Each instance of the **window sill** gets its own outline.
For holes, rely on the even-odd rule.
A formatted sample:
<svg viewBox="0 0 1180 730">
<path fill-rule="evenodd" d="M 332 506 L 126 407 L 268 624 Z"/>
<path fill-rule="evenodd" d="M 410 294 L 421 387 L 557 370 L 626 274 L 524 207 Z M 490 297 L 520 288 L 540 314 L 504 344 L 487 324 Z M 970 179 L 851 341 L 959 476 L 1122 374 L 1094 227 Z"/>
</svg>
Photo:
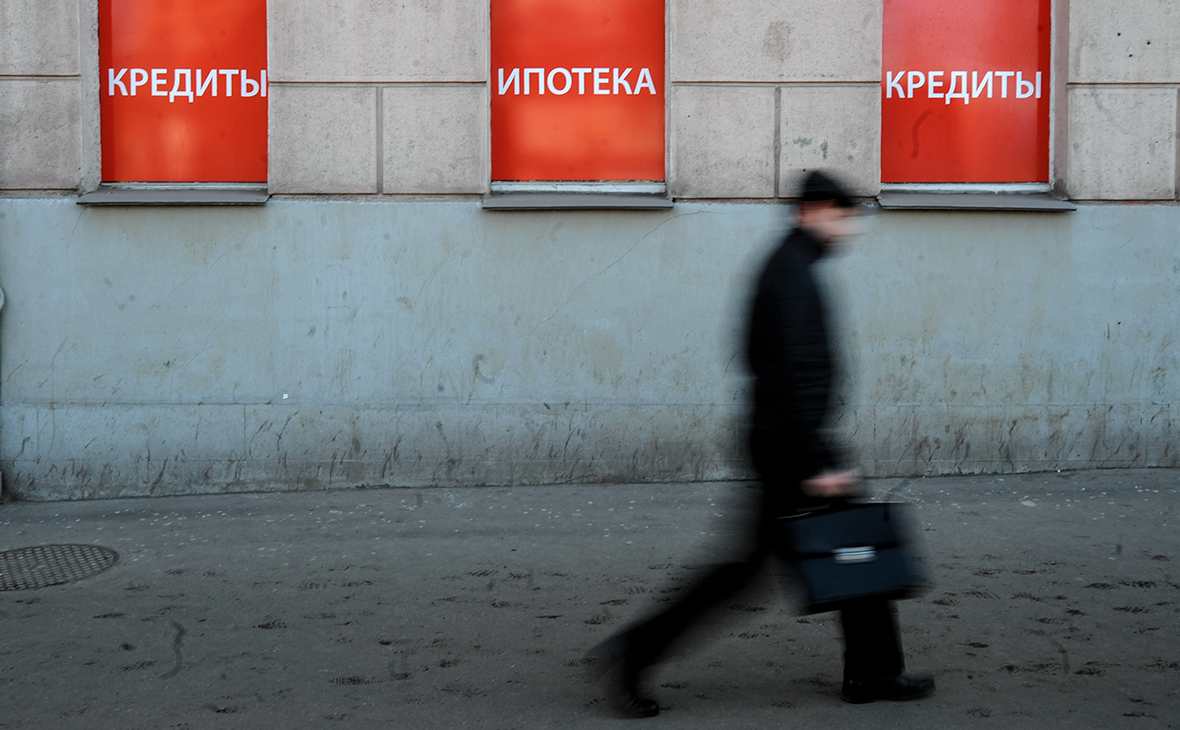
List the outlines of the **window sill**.
<svg viewBox="0 0 1180 730">
<path fill-rule="evenodd" d="M 883 210 L 917 211 L 922 210 L 1008 211 L 1049 212 L 1067 212 L 1076 210 L 1076 206 L 1071 202 L 1054 198 L 1046 194 L 1010 193 L 932 193 L 910 192 L 882 192 L 878 197 L 878 203 Z"/>
<path fill-rule="evenodd" d="M 673 202 L 662 195 L 648 194 L 547 192 L 515 192 L 511 193 L 492 193 L 483 199 L 482 208 L 491 211 L 584 210 L 626 210 L 649 211 L 668 210 L 673 207 Z"/>
<path fill-rule="evenodd" d="M 101 185 L 97 190 L 81 195 L 76 201 L 79 205 L 104 206 L 253 206 L 265 204 L 270 196 L 265 185 L 199 186 L 184 187 L 176 186 L 129 186 Z"/>
</svg>

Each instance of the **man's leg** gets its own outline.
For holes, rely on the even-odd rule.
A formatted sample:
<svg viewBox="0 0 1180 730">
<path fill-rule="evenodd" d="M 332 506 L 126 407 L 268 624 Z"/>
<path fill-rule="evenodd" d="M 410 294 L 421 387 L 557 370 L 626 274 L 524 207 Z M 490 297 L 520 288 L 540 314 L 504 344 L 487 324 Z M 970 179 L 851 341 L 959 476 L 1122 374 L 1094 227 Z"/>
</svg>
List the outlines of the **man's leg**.
<svg viewBox="0 0 1180 730">
<path fill-rule="evenodd" d="M 771 501 L 767 497 L 767 489 L 763 487 L 758 504 L 748 515 L 745 526 L 735 538 L 749 541 L 744 559 L 714 566 L 667 607 L 625 629 L 591 651 L 589 657 L 608 670 L 617 702 L 624 713 L 632 716 L 647 717 L 658 713 L 658 706 L 651 700 L 643 698 L 640 692 L 640 679 L 644 670 L 661 659 L 671 646 L 707 613 L 728 601 L 750 584 L 770 554 L 769 529 L 776 513 L 769 509 Z"/>
<path fill-rule="evenodd" d="M 847 603 L 840 613 L 845 645 L 845 663 L 843 688 L 842 692 L 845 699 L 854 703 L 870 702 L 878 699 L 897 700 L 916 699 L 930 694 L 934 688 L 933 680 L 925 676 L 904 676 L 904 661 L 895 609 L 892 602 L 881 599 L 862 599 Z"/>
<path fill-rule="evenodd" d="M 844 678 L 849 679 L 866 679 L 900 675 L 904 670 L 904 661 L 894 606 L 889 601 L 878 599 L 863 599 L 849 602 L 839 613 L 845 644 L 845 657 Z"/>
<path fill-rule="evenodd" d="M 635 717 L 649 717 L 658 714 L 658 705 L 641 693 L 641 677 L 644 671 L 659 660 L 675 642 L 703 616 L 738 593 L 749 584 L 763 562 L 764 555 L 754 555 L 748 561 L 723 564 L 715 567 L 670 606 L 622 631 L 590 652 L 589 658 L 601 664 L 608 674 L 614 701 L 623 714 Z"/>
<path fill-rule="evenodd" d="M 722 564 L 714 567 L 669 607 L 638 623 L 621 634 L 633 665 L 639 670 L 658 661 L 679 637 L 710 610 L 726 602 L 747 586 L 756 575 L 763 561 L 763 556 L 757 554 L 746 561 Z"/>
</svg>

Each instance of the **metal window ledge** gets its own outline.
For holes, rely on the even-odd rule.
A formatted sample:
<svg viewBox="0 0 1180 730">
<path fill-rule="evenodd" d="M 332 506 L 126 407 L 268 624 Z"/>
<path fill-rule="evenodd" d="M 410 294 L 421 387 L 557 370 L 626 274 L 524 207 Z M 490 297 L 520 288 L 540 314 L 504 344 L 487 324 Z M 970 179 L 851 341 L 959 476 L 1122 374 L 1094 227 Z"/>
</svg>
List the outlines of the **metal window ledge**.
<svg viewBox="0 0 1180 730">
<path fill-rule="evenodd" d="M 928 193 L 906 192 L 882 192 L 878 197 L 879 206 L 885 210 L 942 210 L 997 211 L 1062 212 L 1075 211 L 1077 207 L 1071 202 L 1054 198 L 1046 194 L 1006 193 Z"/>
<path fill-rule="evenodd" d="M 254 206 L 265 204 L 270 196 L 266 186 L 192 187 L 154 187 L 150 186 L 136 187 L 102 185 L 95 191 L 81 195 L 76 201 L 79 205 L 106 206 Z"/>
<path fill-rule="evenodd" d="M 515 193 L 492 193 L 483 199 L 482 208 L 491 211 L 582 210 L 634 210 L 643 211 L 670 210 L 674 203 L 664 195 L 646 194 L 550 192 L 538 193 L 513 192 Z"/>
</svg>

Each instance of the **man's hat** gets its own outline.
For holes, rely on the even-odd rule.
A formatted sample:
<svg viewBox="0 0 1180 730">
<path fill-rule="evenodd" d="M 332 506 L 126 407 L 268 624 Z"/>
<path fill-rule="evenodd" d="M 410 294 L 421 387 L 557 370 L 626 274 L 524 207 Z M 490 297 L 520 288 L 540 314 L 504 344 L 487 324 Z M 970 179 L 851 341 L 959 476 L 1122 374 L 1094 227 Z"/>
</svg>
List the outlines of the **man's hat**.
<svg viewBox="0 0 1180 730">
<path fill-rule="evenodd" d="M 850 208 L 856 207 L 846 188 L 831 175 L 821 171 L 812 171 L 805 176 L 800 187 L 799 198 L 801 203 L 812 203 L 833 202 L 837 207 Z"/>
</svg>

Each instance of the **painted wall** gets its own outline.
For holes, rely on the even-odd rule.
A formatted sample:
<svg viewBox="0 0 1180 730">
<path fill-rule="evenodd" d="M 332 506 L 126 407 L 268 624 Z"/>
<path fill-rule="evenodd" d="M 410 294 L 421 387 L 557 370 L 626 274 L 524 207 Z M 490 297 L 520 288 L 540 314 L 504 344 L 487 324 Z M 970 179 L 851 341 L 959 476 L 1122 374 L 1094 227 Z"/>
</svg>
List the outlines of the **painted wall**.
<svg viewBox="0 0 1180 730">
<path fill-rule="evenodd" d="M 0 316 L 0 456 L 7 490 L 37 498 L 347 486 L 730 478 L 740 475 L 745 383 L 736 341 L 751 269 L 771 243 L 800 168 L 835 167 L 867 198 L 880 192 L 881 4 L 875 0 L 668 0 L 668 191 L 677 203 L 672 213 L 485 213 L 478 200 L 489 189 L 487 1 L 479 1 L 272 0 L 268 3 L 270 204 L 260 208 L 85 209 L 72 201 L 101 182 L 97 0 L 8 0 L 0 5 L 0 278 L 10 299 Z M 1148 0 L 1058 0 L 1054 3 L 1053 178 L 1056 193 L 1084 203 L 1073 214 L 883 213 L 860 246 L 828 267 L 845 312 L 850 385 L 841 421 L 868 472 L 881 475 L 1178 464 L 1169 438 L 1176 399 L 1176 300 L 1180 263 L 1180 28 L 1176 5 Z"/>
<path fill-rule="evenodd" d="M 787 212 L 771 205 L 684 204 L 667 213 L 488 213 L 474 203 L 277 202 L 249 209 L 87 209 L 67 200 L 0 200 L 0 265 L 9 299 L 0 322 L 0 438 L 7 489 L 31 498 L 69 498 L 362 485 L 503 484 L 734 478 L 747 473 L 741 452 L 746 380 L 738 343 L 753 268 L 771 246 Z M 851 379 L 842 423 L 869 473 L 886 475 L 1180 464 L 1169 438 L 1178 391 L 1176 294 L 1180 286 L 1180 207 L 1085 206 L 1073 214 L 880 213 L 858 246 L 824 266 L 840 310 Z"/>
</svg>

